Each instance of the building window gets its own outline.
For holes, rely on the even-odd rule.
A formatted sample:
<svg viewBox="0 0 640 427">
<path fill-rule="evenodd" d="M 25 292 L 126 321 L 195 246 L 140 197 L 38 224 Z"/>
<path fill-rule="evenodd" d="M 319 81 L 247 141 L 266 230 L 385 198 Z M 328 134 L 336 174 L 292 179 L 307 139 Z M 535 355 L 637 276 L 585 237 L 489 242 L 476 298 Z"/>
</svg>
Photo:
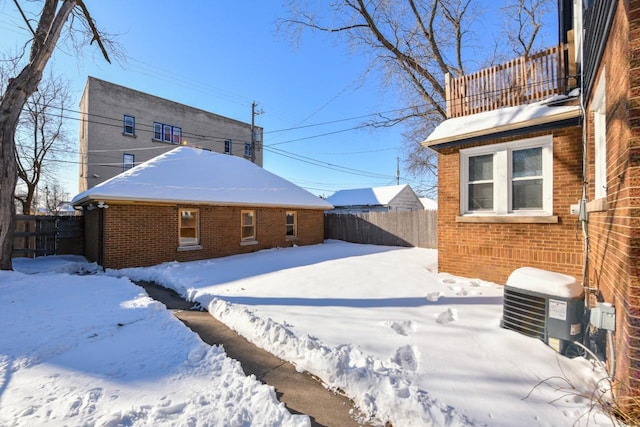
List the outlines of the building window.
<svg viewBox="0 0 640 427">
<path fill-rule="evenodd" d="M 224 142 L 224 153 L 227 154 L 232 154 L 232 140 L 228 139 L 227 138 Z"/>
<path fill-rule="evenodd" d="M 179 127 L 161 123 L 154 122 L 153 140 L 165 142 L 173 144 L 180 145 L 182 140 L 182 129 Z"/>
<path fill-rule="evenodd" d="M 255 240 L 255 210 L 241 210 L 241 241 L 248 241 Z"/>
<path fill-rule="evenodd" d="M 247 157 L 252 157 L 252 153 L 251 144 L 249 143 L 245 143 L 244 150 L 244 156 Z"/>
<path fill-rule="evenodd" d="M 123 156 L 123 171 L 127 171 L 135 166 L 135 155 L 126 153 L 124 153 Z"/>
<path fill-rule="evenodd" d="M 179 209 L 179 246 L 194 246 L 199 245 L 199 211 L 196 209 Z"/>
<path fill-rule="evenodd" d="M 297 215 L 295 211 L 287 211 L 286 214 L 286 236 L 287 238 L 296 237 L 297 235 Z"/>
<path fill-rule="evenodd" d="M 127 115 L 124 115 L 123 124 L 123 133 L 124 135 L 135 136 L 135 117 Z"/>
<path fill-rule="evenodd" d="M 153 139 L 156 140 L 161 141 L 162 139 L 162 126 L 164 126 L 160 123 L 154 122 L 153 126 L 154 130 Z"/>
<path fill-rule="evenodd" d="M 595 167 L 594 177 L 595 199 L 606 198 L 607 194 L 607 166 L 606 143 L 606 110 L 605 79 L 604 69 L 594 95 L 591 109 L 594 115 L 594 139 L 595 151 L 594 155 Z"/>
<path fill-rule="evenodd" d="M 461 213 L 466 214 L 517 215 L 552 215 L 553 165 L 553 144 L 552 135 L 505 143 L 460 150 L 461 160 Z"/>
</svg>

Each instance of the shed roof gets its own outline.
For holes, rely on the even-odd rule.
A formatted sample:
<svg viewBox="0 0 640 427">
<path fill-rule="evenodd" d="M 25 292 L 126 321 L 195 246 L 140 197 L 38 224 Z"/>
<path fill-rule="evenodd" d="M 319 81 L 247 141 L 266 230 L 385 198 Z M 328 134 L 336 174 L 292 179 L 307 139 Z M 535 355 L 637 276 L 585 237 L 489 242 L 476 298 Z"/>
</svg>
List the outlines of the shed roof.
<svg viewBox="0 0 640 427">
<path fill-rule="evenodd" d="M 335 206 L 368 206 L 387 205 L 401 192 L 407 187 L 411 188 L 406 184 L 401 185 L 354 189 L 339 190 L 331 196 L 327 198 L 328 202 Z"/>
<path fill-rule="evenodd" d="M 141 164 L 75 196 L 71 202 L 75 206 L 85 204 L 92 200 L 119 201 L 168 202 L 221 205 L 239 205 L 293 207 L 327 210 L 333 208 L 329 203 L 296 185 L 242 158 L 190 147 L 181 146 Z"/>
</svg>

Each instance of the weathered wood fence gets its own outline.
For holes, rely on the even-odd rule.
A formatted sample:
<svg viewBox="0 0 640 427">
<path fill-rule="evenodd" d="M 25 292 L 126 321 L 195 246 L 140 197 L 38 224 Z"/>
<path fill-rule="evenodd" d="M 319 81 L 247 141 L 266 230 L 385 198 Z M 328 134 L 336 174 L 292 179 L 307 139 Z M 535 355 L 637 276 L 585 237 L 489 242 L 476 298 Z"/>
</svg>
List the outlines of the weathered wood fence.
<svg viewBox="0 0 640 427">
<path fill-rule="evenodd" d="M 437 248 L 437 211 L 426 211 L 375 212 L 352 214 L 325 214 L 325 238 L 341 240 L 354 243 L 427 248 Z"/>
<path fill-rule="evenodd" d="M 16 215 L 16 229 L 14 233 L 14 244 L 13 257 L 31 257 L 62 254 L 83 254 L 83 220 L 82 216 L 48 216 Z"/>
</svg>

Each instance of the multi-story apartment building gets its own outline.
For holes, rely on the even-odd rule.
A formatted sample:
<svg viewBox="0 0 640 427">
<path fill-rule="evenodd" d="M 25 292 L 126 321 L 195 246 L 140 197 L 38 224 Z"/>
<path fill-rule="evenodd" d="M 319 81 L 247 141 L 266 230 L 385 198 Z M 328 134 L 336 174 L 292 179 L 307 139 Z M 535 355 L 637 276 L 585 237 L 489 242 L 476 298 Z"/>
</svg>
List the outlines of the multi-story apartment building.
<svg viewBox="0 0 640 427">
<path fill-rule="evenodd" d="M 180 145 L 187 145 L 246 158 L 260 166 L 264 163 L 261 148 L 263 128 L 229 118 L 95 78 L 89 76 L 80 104 L 80 128 L 79 137 L 80 147 L 79 192 L 84 191 L 138 164 L 151 159 Z"/>
</svg>

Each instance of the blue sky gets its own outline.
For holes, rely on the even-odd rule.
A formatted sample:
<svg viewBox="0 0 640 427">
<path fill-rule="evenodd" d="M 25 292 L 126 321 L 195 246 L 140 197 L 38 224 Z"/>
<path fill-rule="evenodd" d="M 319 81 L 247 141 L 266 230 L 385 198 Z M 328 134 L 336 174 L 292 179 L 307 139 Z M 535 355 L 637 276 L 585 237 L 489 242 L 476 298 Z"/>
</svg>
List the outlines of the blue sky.
<svg viewBox="0 0 640 427">
<path fill-rule="evenodd" d="M 396 109 L 402 105 L 391 90 L 381 90 L 378 73 L 370 73 L 363 79 L 369 65 L 365 57 L 350 54 L 346 46 L 337 45 L 323 34 L 306 34 L 297 48 L 276 31 L 276 19 L 287 14 L 279 1 L 234 2 L 142 0 L 111 0 L 86 3 L 99 28 L 115 33 L 127 56 L 126 63 L 108 65 L 94 46 L 86 47 L 81 58 L 67 49 L 58 49 L 49 65 L 55 73 L 65 75 L 72 83 L 77 106 L 88 75 L 118 84 L 246 122 L 251 122 L 251 104 L 255 100 L 264 113 L 256 117 L 256 124 L 264 128 L 264 167 L 316 194 L 328 196 L 339 189 L 389 185 L 395 184 L 397 157 L 402 158 L 402 129 L 358 129 L 367 116 Z M 28 35 L 12 1 L 0 0 L 0 51 L 14 50 L 28 40 Z M 77 191 L 77 166 L 68 162 L 61 170 L 62 180 L 72 197 Z M 401 165 L 400 182 L 419 188 L 421 179 L 409 177 Z M 484 34 L 499 31 L 499 22 L 479 23 Z M 70 123 L 73 135 L 77 138 L 77 123 Z M 75 151 L 69 154 L 71 161 L 78 159 Z"/>
</svg>

